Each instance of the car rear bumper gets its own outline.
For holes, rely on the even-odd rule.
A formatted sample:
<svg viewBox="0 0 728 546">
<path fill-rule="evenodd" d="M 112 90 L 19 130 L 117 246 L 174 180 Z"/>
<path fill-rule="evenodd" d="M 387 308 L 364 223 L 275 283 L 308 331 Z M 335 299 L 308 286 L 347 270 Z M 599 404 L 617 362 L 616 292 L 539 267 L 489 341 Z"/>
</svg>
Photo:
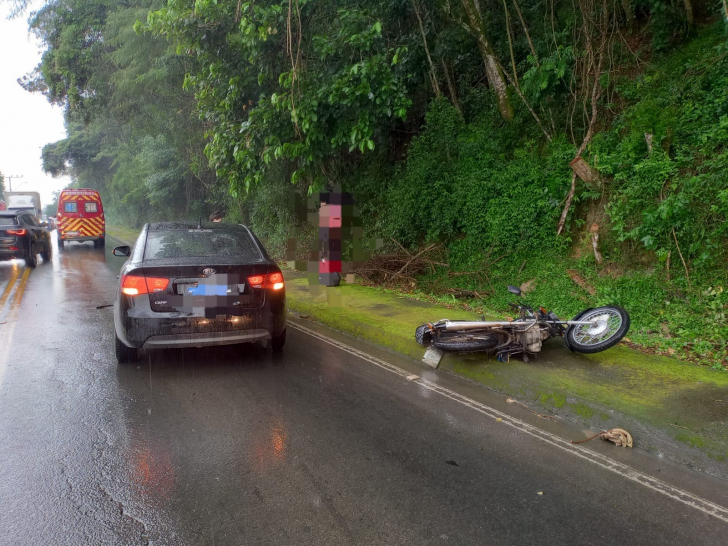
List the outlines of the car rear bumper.
<svg viewBox="0 0 728 546">
<path fill-rule="evenodd" d="M 130 347 L 148 349 L 232 344 L 253 342 L 279 336 L 286 327 L 286 315 L 284 306 L 277 312 L 271 312 L 269 305 L 237 316 L 220 315 L 215 318 L 181 316 L 177 313 L 157 313 L 137 308 L 122 311 L 117 304 L 115 308 L 115 326 L 117 337 L 126 345 Z"/>
<path fill-rule="evenodd" d="M 78 236 L 59 234 L 59 238 L 67 242 L 73 241 L 80 242 L 91 241 L 95 241 L 100 239 L 104 239 L 104 234 L 99 235 L 95 236 Z"/>
<path fill-rule="evenodd" d="M 253 329 L 247 330 L 185 334 L 159 335 L 152 336 L 147 339 L 142 347 L 144 349 L 181 348 L 188 347 L 196 347 L 222 345 L 245 343 L 266 340 L 271 338 L 270 333 L 264 329 Z"/>
<path fill-rule="evenodd" d="M 25 257 L 27 253 L 24 249 L 15 249 L 11 249 L 5 246 L 0 246 L 0 260 L 5 260 L 20 259 Z M 18 248 L 19 245 L 14 245 Z"/>
</svg>

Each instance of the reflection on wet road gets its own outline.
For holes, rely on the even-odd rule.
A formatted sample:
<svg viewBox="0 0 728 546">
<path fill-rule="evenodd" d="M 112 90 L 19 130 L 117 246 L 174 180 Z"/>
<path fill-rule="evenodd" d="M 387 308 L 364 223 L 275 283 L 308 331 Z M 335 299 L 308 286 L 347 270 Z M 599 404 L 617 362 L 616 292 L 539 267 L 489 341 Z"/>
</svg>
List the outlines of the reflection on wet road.
<svg viewBox="0 0 728 546">
<path fill-rule="evenodd" d="M 11 262 L 0 262 L 4 267 L 0 268 L 0 322 L 7 322 L 3 320 L 10 311 L 15 309 L 22 299 L 31 270 L 27 268 L 23 265 L 19 265 L 19 262 L 15 260 Z"/>
<path fill-rule="evenodd" d="M 183 545 L 256 544 L 618 544 L 718 544 L 725 540 L 727 524 L 565 454 L 480 414 L 294 329 L 282 356 L 274 356 L 249 346 L 153 352 L 134 366 L 117 366 L 113 351 L 112 301 L 122 260 L 88 245 L 70 245 L 27 276 L 24 295 L 0 329 L 3 341 L 0 368 L 0 544 L 178 544 Z M 13 283 L 4 306 L 8 311 L 27 271 L 18 262 L 0 264 L 0 295 Z"/>
</svg>

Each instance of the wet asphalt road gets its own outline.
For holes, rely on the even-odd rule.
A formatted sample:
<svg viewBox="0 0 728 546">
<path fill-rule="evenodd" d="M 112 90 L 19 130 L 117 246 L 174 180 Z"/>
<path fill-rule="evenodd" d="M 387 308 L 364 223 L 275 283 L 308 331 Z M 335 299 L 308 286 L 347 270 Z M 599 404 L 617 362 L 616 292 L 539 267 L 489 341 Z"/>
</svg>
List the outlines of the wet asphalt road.
<svg viewBox="0 0 728 546">
<path fill-rule="evenodd" d="M 247 346 L 151 353 L 135 366 L 118 366 L 113 355 L 112 309 L 102 306 L 112 303 L 120 259 L 88 245 L 72 245 L 28 274 L 20 262 L 0 263 L 0 335 L 0 545 L 79 544 L 281 545 L 406 544 L 728 544 L 728 523 L 572 455 L 300 331 L 291 329 L 283 356 L 275 357 Z M 727 506 L 725 483 L 673 467 L 649 455 L 596 447 L 677 484 Z M 414 371 L 474 396 L 494 396 L 473 386 L 405 362 Z"/>
</svg>

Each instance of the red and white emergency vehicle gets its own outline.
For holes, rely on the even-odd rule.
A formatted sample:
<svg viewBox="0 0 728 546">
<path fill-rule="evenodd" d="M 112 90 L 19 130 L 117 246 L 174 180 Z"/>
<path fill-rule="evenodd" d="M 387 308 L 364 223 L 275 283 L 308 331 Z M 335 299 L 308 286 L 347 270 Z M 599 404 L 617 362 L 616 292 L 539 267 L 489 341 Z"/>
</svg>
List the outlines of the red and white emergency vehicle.
<svg viewBox="0 0 728 546">
<path fill-rule="evenodd" d="M 92 189 L 78 188 L 80 189 L 65 189 L 60 193 L 57 212 L 57 231 L 59 248 L 63 248 L 65 242 L 78 241 L 76 242 L 93 241 L 95 247 L 105 247 L 105 222 L 102 202 L 98 192 Z"/>
</svg>

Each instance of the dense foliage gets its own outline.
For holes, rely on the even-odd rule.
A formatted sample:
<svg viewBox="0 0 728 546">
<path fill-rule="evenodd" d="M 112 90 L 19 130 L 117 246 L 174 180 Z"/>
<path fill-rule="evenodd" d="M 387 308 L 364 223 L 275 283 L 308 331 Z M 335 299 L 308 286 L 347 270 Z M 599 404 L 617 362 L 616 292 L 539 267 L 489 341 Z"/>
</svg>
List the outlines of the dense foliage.
<svg viewBox="0 0 728 546">
<path fill-rule="evenodd" d="M 347 0 L 49 0 L 29 21 L 46 46 L 41 65 L 21 83 L 66 107 L 68 138 L 43 149 L 46 171 L 71 175 L 79 185 L 99 188 L 115 221 L 138 225 L 148 219 L 188 217 L 223 209 L 228 219 L 250 221 L 278 254 L 297 224 L 292 198 L 340 184 L 355 195 L 363 215 L 365 234 L 413 247 L 434 241 L 445 243 L 451 269 L 470 272 L 488 265 L 489 287 L 478 286 L 481 293 L 506 280 L 535 280 L 535 296 L 565 315 L 588 303 L 611 300 L 633 307 L 638 340 L 648 344 L 647 331 L 661 332 L 669 348 L 704 355 L 718 363 L 727 358 L 726 295 L 728 250 L 728 5 L 710 0 L 644 0 L 613 2 L 590 0 L 374 0 L 364 3 Z M 423 281 L 423 286 L 473 288 L 484 277 L 450 276 L 442 269 Z M 598 231 L 602 263 L 592 250 L 593 233 Z M 494 292 L 488 301 L 497 310 L 505 302 Z M 575 285 L 573 271 L 594 290 Z"/>
</svg>

